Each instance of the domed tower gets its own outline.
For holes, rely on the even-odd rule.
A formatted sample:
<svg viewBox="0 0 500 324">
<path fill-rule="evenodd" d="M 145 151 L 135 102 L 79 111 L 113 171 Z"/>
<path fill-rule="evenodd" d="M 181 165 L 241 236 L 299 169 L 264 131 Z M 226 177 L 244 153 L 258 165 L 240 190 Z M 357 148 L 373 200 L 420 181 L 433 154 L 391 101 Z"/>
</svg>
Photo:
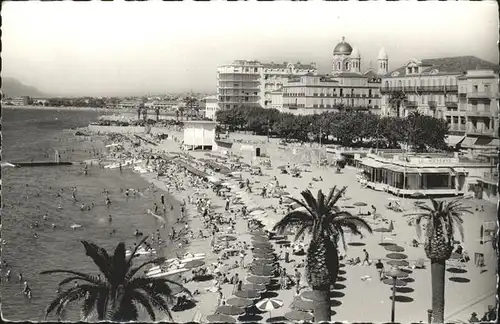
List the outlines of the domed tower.
<svg viewBox="0 0 500 324">
<path fill-rule="evenodd" d="M 345 37 L 342 37 L 342 41 L 335 46 L 333 54 L 333 59 L 332 74 L 336 74 L 348 71 L 350 70 L 350 66 L 349 57 L 351 55 L 353 48 L 345 41 Z"/>
<path fill-rule="evenodd" d="M 384 75 L 388 73 L 389 66 L 388 65 L 388 56 L 386 52 L 384 47 L 382 47 L 379 52 L 378 57 L 378 75 Z"/>
<path fill-rule="evenodd" d="M 360 73 L 361 69 L 361 57 L 359 52 L 357 48 L 355 46 L 350 56 L 350 70 L 351 72 Z"/>
</svg>

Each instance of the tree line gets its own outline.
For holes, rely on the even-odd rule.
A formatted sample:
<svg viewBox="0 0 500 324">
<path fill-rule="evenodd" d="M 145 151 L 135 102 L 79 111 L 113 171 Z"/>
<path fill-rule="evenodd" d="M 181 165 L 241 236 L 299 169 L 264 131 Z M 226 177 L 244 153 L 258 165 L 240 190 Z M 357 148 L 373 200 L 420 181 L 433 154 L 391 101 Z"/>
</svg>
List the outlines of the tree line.
<svg viewBox="0 0 500 324">
<path fill-rule="evenodd" d="M 275 109 L 266 109 L 258 107 L 245 108 L 239 107 L 217 111 L 216 118 L 221 127 L 228 131 L 249 131 L 258 135 L 267 135 L 281 138 L 287 141 L 293 140 L 303 142 L 313 141 L 325 143 L 336 143 L 350 147 L 363 147 L 398 148 L 407 145 L 416 151 L 425 151 L 434 149 L 441 150 L 448 148 L 445 141 L 449 126 L 445 120 L 425 115 L 415 112 L 404 118 L 391 116 L 381 116 L 367 112 L 342 108 L 335 112 L 325 112 L 321 114 L 305 115 L 296 115 L 288 113 L 282 113 Z"/>
</svg>

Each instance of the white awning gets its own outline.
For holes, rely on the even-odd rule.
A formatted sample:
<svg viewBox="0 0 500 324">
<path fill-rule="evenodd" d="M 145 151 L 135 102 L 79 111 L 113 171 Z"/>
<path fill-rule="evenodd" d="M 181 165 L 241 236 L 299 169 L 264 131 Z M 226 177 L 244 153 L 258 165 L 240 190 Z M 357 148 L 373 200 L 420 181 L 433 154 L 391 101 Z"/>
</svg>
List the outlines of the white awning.
<svg viewBox="0 0 500 324">
<path fill-rule="evenodd" d="M 454 146 L 462 142 L 466 137 L 466 135 L 461 136 L 455 135 L 448 135 L 448 137 L 446 139 L 446 143 L 450 146 Z"/>
<path fill-rule="evenodd" d="M 453 167 L 455 168 L 452 168 L 454 172 L 455 171 L 457 173 L 468 173 L 468 172 L 465 168 L 461 168 L 457 167 L 458 168 Z"/>
<path fill-rule="evenodd" d="M 471 148 L 474 147 L 475 143 L 477 139 L 477 138 L 466 137 L 462 142 L 461 145 L 463 147 L 467 147 Z"/>
<path fill-rule="evenodd" d="M 384 167 L 385 164 L 379 162 L 370 158 L 363 158 L 365 159 L 361 159 L 360 161 L 362 165 L 374 168 L 380 168 Z"/>
<path fill-rule="evenodd" d="M 423 174 L 424 173 L 435 173 L 433 174 L 442 173 L 451 173 L 452 171 L 452 169 L 450 168 L 421 168 L 417 169 L 419 173 Z"/>
<path fill-rule="evenodd" d="M 222 181 L 218 178 L 214 176 L 210 176 L 206 178 L 209 179 L 207 180 L 213 183 L 218 183 Z"/>
</svg>

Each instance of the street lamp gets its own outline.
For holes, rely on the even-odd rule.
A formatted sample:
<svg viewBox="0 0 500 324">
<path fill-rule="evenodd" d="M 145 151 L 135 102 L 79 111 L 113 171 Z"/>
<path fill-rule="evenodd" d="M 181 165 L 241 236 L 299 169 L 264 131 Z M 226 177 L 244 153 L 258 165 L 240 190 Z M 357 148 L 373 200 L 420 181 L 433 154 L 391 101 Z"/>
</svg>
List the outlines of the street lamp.
<svg viewBox="0 0 500 324">
<path fill-rule="evenodd" d="M 270 119 L 268 119 L 267 122 L 267 141 L 269 144 L 270 140 L 270 135 L 269 137 L 270 131 Z"/>
</svg>

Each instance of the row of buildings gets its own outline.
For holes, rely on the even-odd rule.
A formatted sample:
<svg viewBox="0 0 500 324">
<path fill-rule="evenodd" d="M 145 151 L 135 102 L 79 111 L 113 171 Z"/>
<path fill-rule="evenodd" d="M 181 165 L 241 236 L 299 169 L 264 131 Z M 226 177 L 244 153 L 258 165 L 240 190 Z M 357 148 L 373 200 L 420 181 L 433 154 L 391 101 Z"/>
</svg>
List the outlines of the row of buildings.
<svg viewBox="0 0 500 324">
<path fill-rule="evenodd" d="M 362 110 L 385 116 L 406 116 L 414 111 L 446 120 L 450 126 L 450 145 L 460 144 L 465 147 L 498 147 L 498 140 L 499 66 L 476 57 L 470 56 L 430 59 L 411 59 L 404 65 L 394 70 L 389 70 L 389 57 L 385 49 L 381 48 L 378 54 L 376 68 L 371 68 L 365 71 L 361 71 L 361 53 L 343 39 L 336 45 L 333 52 L 331 73 L 325 75 L 319 74 L 315 63 L 306 64 L 296 63 L 267 63 L 240 60 L 217 68 L 217 96 L 219 109 L 258 106 L 265 108 L 275 108 L 282 112 L 303 115 L 334 111 L 341 105 L 347 108 Z"/>
</svg>

